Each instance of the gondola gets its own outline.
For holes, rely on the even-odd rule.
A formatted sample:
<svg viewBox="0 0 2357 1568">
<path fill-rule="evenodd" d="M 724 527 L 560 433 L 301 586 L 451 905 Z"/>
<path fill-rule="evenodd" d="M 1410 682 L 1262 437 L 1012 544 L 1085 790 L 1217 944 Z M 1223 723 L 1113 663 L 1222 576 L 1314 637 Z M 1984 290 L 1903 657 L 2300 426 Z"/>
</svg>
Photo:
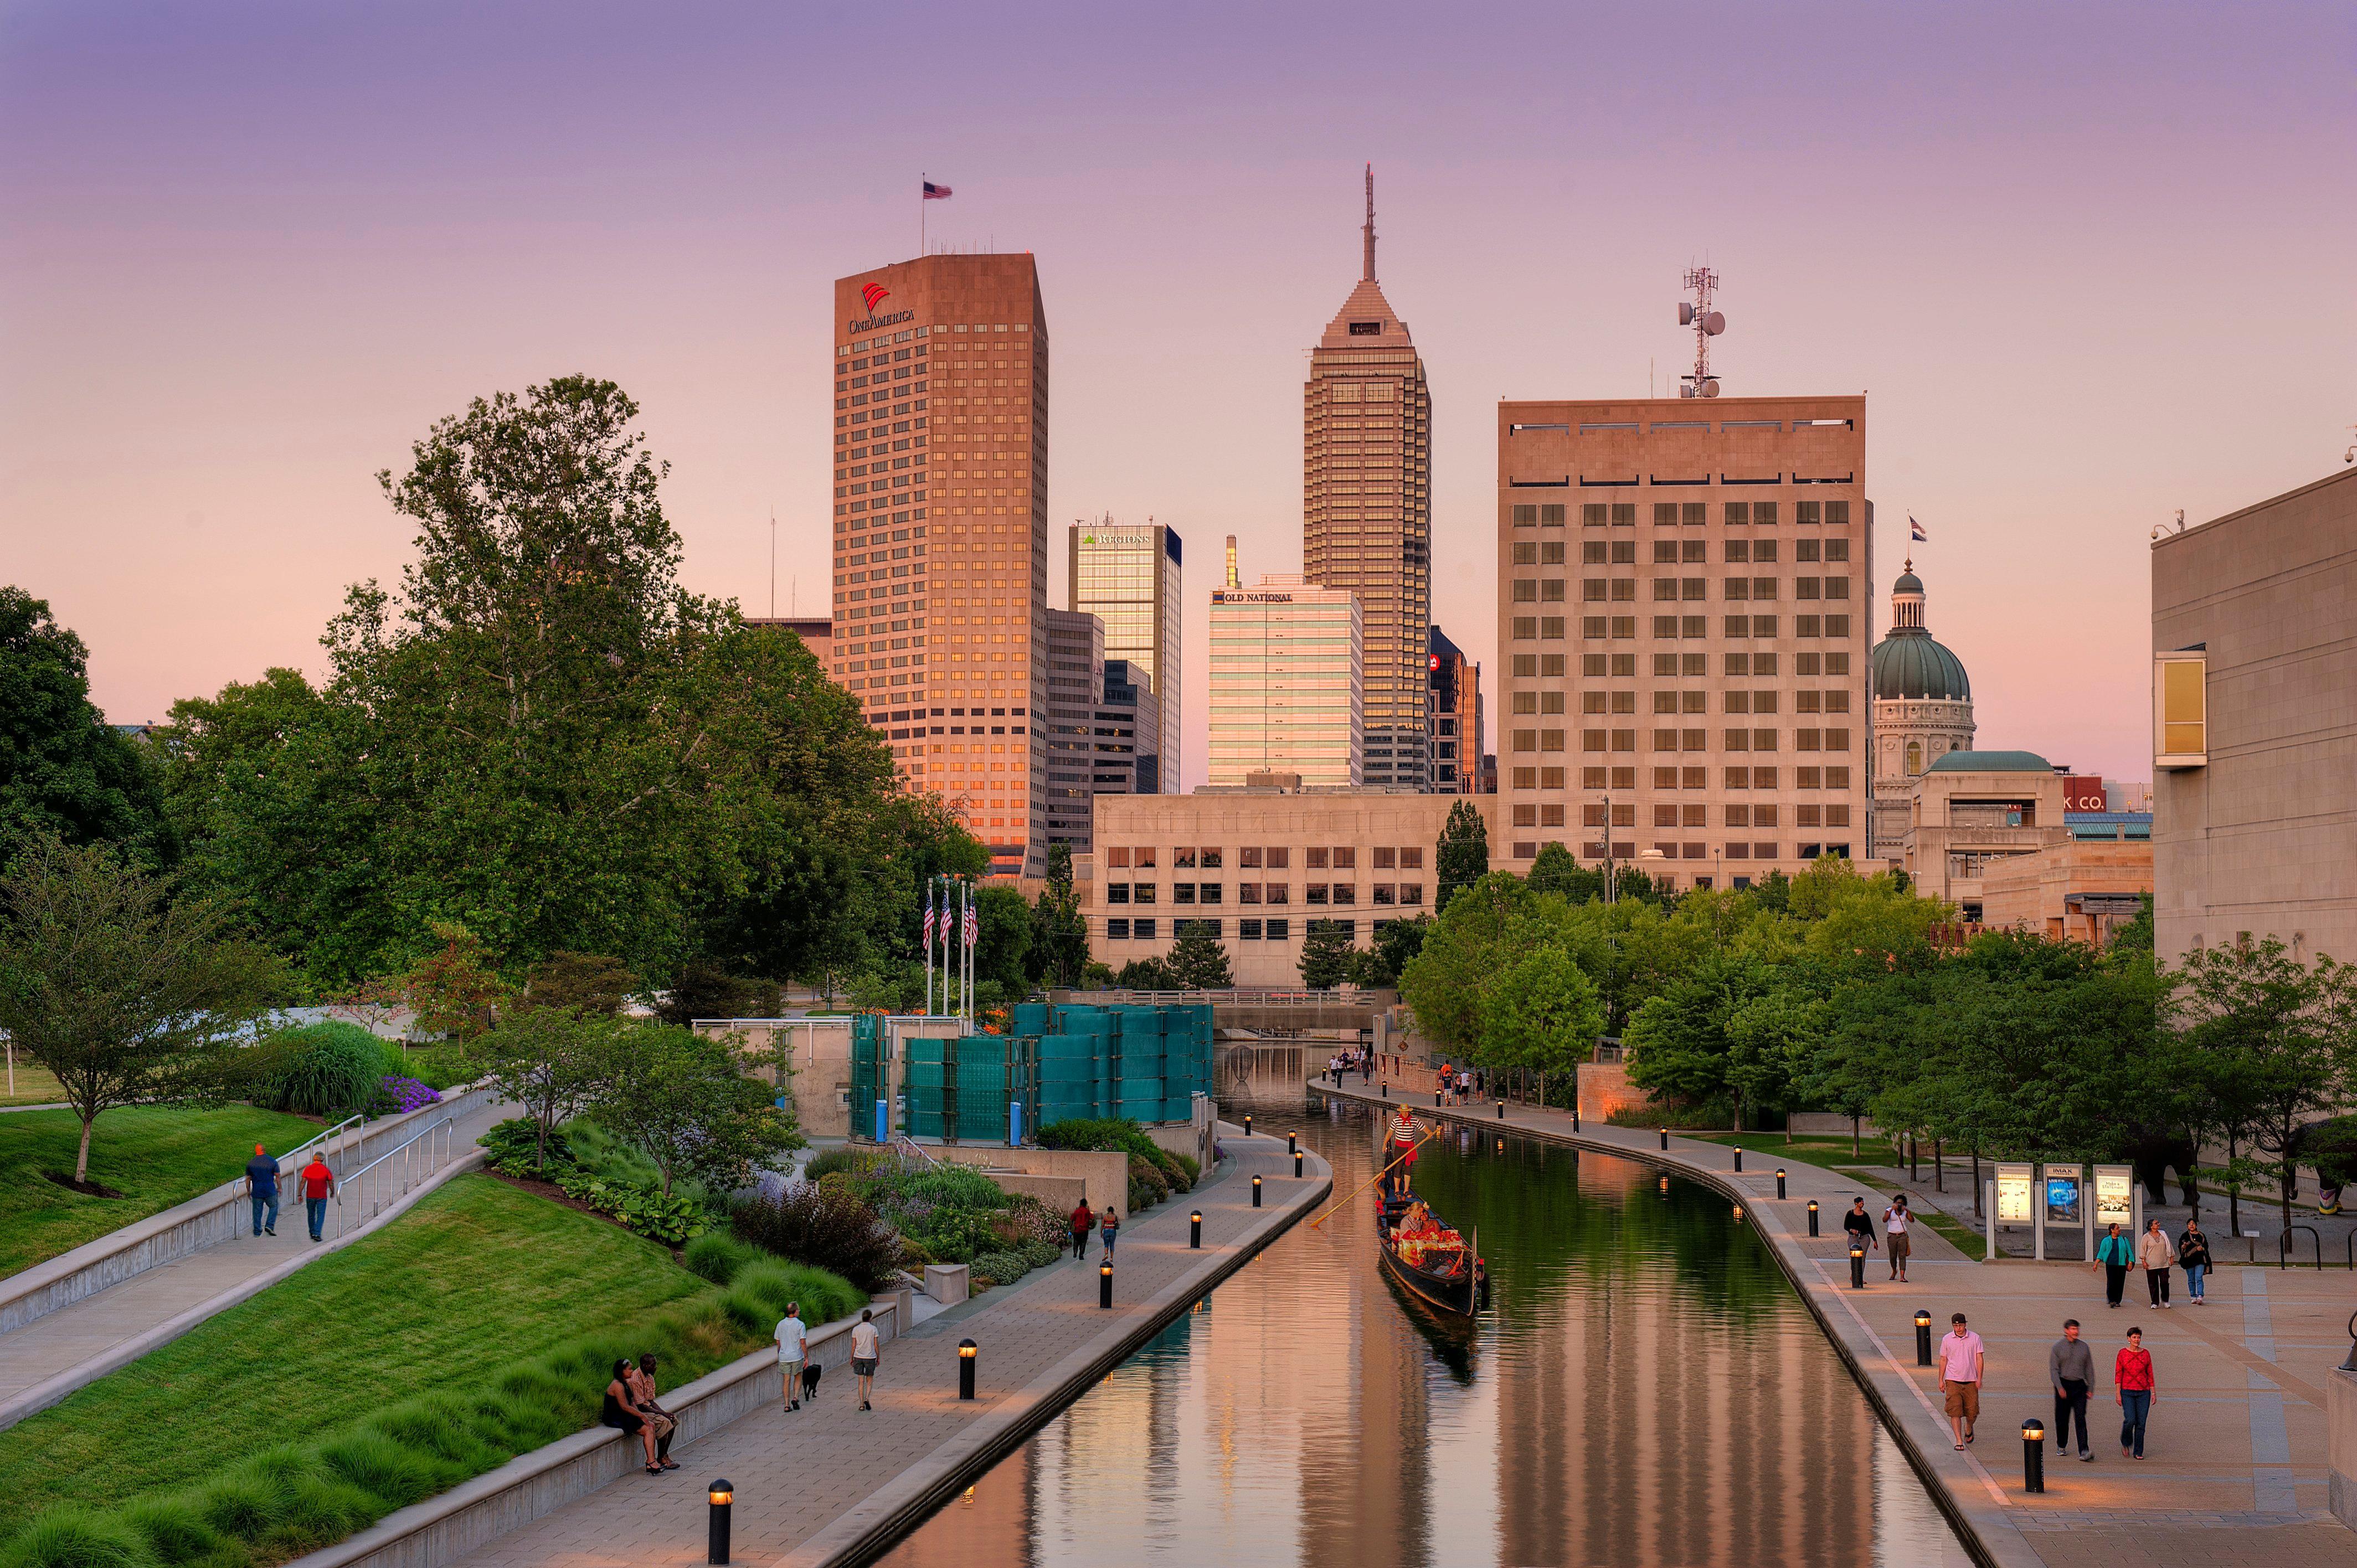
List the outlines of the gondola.
<svg viewBox="0 0 2357 1568">
<path fill-rule="evenodd" d="M 1380 1258 L 1388 1274 L 1409 1294 L 1439 1313 L 1470 1320 L 1486 1302 L 1487 1278 L 1474 1243 L 1470 1243 L 1410 1190 L 1378 1195 L 1378 1235 Z"/>
</svg>

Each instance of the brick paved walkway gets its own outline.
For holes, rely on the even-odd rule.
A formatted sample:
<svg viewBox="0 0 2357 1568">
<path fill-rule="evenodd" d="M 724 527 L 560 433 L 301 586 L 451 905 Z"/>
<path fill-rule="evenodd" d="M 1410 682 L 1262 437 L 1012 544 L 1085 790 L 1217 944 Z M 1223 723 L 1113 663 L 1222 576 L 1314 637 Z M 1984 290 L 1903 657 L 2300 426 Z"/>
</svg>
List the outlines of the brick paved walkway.
<svg viewBox="0 0 2357 1568">
<path fill-rule="evenodd" d="M 1805 1293 L 1952 1498 L 2000 1561 L 2055 1568 L 2357 1568 L 2357 1536 L 2327 1513 L 2324 1384 L 2351 1345 L 2344 1327 L 2357 1288 L 2349 1273 L 2228 1265 L 2212 1274 L 2206 1308 L 2185 1305 L 2181 1273 L 2171 1311 L 2150 1310 L 2139 1276 L 2125 1306 L 2107 1309 L 2101 1282 L 2083 1262 L 1972 1262 L 1925 1228 L 1918 1228 L 1909 1284 L 1889 1283 L 1880 1257 L 1869 1258 L 1867 1290 L 1851 1292 L 1838 1219 L 1857 1187 L 1814 1165 L 1788 1164 L 1787 1199 L 1775 1199 L 1773 1142 L 1746 1152 L 1746 1172 L 1735 1175 L 1729 1147 L 1673 1136 L 1665 1155 L 1655 1133 L 1586 1123 L 1577 1141 L 1705 1176 L 1730 1188 L 1801 1274 Z M 2065 1317 L 2077 1316 L 2096 1359 L 2093 1464 L 2047 1454 L 2047 1493 L 2022 1492 L 2023 1421 L 2056 1426 L 2045 1357 Z M 1987 1345 L 1980 1441 L 1961 1455 L 1953 1451 L 1932 1369 L 1915 1367 L 1913 1315 L 1920 1307 L 1944 1334 L 1951 1312 L 1964 1311 Z M 2121 1458 L 2110 1366 L 2130 1324 L 2143 1327 L 2158 1386 L 2143 1462 Z M 1572 1140 L 1569 1112 L 1512 1105 L 1500 1123 L 1493 1105 L 1432 1111 L 1429 1094 L 1404 1101 L 1419 1113 Z M 1825 1238 L 1807 1239 L 1805 1203 L 1817 1197 Z"/>
<path fill-rule="evenodd" d="M 1243 1261 L 1232 1239 L 1288 1202 L 1311 1214 L 1329 1178 L 1321 1160 L 1308 1158 L 1307 1180 L 1296 1182 L 1282 1138 L 1243 1136 L 1223 1127 L 1222 1143 L 1234 1168 L 1221 1179 L 1124 1224 L 1115 1256 L 1116 1310 L 1098 1308 L 1098 1258 L 1065 1262 L 919 1326 L 911 1337 L 885 1345 L 871 1412 L 858 1412 L 848 1370 L 828 1372 L 818 1402 L 790 1416 L 772 1404 L 675 1452 L 684 1467 L 661 1479 L 634 1473 L 576 1503 L 492 1541 L 459 1562 L 468 1568 L 561 1563 L 576 1568 L 705 1562 L 708 1482 L 724 1477 L 735 1483 L 733 1561 L 743 1563 L 814 1563 L 877 1510 L 973 1426 L 1101 1336 L 1144 1327 L 1149 1300 L 1201 1270 Z M 966 1337 L 978 1341 L 980 1399 L 969 1405 L 955 1400 L 958 1341 Z M 1188 1249 L 1189 1213 L 1204 1212 L 1204 1251 Z M 1251 1209 L 1250 1177 L 1258 1172 L 1266 1181 L 1263 1213 Z"/>
</svg>

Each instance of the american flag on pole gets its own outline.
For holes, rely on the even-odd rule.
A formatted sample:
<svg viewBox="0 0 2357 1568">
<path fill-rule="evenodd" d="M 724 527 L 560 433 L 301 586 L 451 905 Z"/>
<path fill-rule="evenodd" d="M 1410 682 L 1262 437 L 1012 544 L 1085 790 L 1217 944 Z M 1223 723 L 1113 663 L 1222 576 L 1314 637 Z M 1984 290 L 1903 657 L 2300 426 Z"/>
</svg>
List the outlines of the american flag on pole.
<svg viewBox="0 0 2357 1568">
<path fill-rule="evenodd" d="M 978 937 L 978 916 L 974 908 L 970 902 L 965 908 L 963 926 L 963 944 L 971 949 L 975 943 Z"/>
<path fill-rule="evenodd" d="M 949 199 L 954 194 L 951 187 L 926 180 L 922 182 L 922 200 Z"/>
<path fill-rule="evenodd" d="M 929 948 L 933 941 L 936 929 L 936 916 L 933 900 L 933 890 L 929 884 L 926 894 L 926 903 L 922 924 L 922 944 Z"/>
</svg>

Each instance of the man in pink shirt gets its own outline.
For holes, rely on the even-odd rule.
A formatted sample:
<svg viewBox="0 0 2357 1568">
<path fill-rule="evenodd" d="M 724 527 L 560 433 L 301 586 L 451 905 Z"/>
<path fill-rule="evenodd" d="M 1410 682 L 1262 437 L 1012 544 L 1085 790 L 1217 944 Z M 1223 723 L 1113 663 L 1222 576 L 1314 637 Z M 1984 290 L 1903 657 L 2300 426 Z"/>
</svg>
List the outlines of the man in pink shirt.
<svg viewBox="0 0 2357 1568">
<path fill-rule="evenodd" d="M 1965 1314 L 1952 1315 L 1952 1332 L 1940 1342 L 1938 1359 L 1939 1377 L 1945 1400 L 1945 1412 L 1950 1419 L 1956 1450 L 1962 1452 L 1974 1439 L 1973 1428 L 1978 1417 L 1985 1351 L 1982 1337 L 1968 1330 Z"/>
</svg>

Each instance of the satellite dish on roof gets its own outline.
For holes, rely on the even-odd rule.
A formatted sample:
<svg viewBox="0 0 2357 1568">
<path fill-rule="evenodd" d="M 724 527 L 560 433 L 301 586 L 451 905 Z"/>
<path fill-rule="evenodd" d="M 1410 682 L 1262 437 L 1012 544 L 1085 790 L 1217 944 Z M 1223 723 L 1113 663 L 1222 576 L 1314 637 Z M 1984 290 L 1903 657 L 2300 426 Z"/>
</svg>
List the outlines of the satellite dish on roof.
<svg viewBox="0 0 2357 1568">
<path fill-rule="evenodd" d="M 1717 379 L 1714 377 L 1703 381 L 1700 395 L 1706 398 L 1714 398 L 1720 394 L 1720 384 Z"/>
<path fill-rule="evenodd" d="M 1726 319 L 1722 312 L 1711 311 L 1701 317 L 1702 329 L 1708 335 L 1719 335 L 1725 330 Z"/>
<path fill-rule="evenodd" d="M 1682 301 L 1678 305 L 1678 325 L 1683 328 L 1693 324 L 1695 314 L 1695 307 L 1689 303 Z"/>
</svg>

